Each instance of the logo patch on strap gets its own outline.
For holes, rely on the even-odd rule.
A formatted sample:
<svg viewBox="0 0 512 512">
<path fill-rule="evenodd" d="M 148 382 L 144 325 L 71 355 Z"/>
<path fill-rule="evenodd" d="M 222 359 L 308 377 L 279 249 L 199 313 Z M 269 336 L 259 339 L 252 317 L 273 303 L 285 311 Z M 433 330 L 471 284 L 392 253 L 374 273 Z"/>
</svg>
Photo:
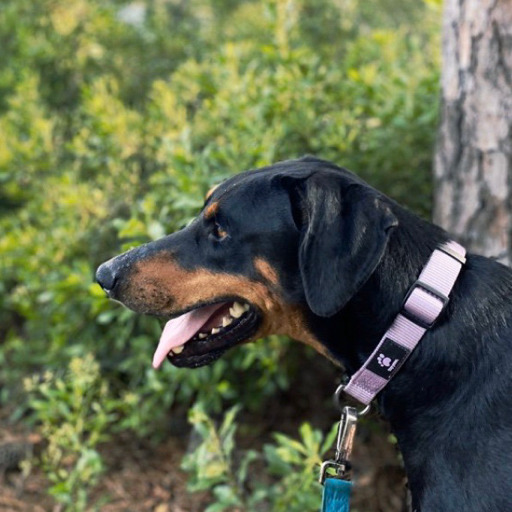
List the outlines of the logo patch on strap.
<svg viewBox="0 0 512 512">
<path fill-rule="evenodd" d="M 367 368 L 379 376 L 387 380 L 392 378 L 406 359 L 409 353 L 409 351 L 389 338 L 386 338 L 380 347 L 377 353 L 368 364 Z"/>
</svg>

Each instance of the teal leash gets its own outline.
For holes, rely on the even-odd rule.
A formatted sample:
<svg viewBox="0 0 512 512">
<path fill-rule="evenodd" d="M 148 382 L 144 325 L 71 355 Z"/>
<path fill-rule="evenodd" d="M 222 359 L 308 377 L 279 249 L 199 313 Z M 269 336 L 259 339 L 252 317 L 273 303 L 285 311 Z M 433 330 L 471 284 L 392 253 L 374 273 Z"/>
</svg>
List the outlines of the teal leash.
<svg viewBox="0 0 512 512">
<path fill-rule="evenodd" d="M 350 512 L 350 500 L 353 484 L 348 480 L 347 475 L 350 466 L 349 462 L 353 446 L 358 418 L 369 411 L 370 407 L 369 404 L 366 408 L 359 412 L 353 407 L 346 406 L 342 408 L 341 418 L 339 424 L 335 456 L 334 458 L 323 462 L 320 469 L 320 476 L 319 480 L 323 487 L 322 507 L 321 512 Z M 344 386 L 339 386 L 335 394 L 336 399 L 338 403 Z"/>
<path fill-rule="evenodd" d="M 326 478 L 324 482 L 324 486 L 321 512 L 350 512 L 350 499 L 352 487 L 352 482 L 346 480 L 335 478 Z"/>
</svg>

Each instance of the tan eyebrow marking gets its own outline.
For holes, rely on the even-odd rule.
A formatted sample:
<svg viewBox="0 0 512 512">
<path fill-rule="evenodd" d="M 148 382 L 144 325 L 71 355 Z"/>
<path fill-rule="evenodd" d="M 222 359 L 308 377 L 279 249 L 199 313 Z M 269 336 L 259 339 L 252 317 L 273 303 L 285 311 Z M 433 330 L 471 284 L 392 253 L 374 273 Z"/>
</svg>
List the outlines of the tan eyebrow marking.
<svg viewBox="0 0 512 512">
<path fill-rule="evenodd" d="M 219 208 L 219 204 L 218 202 L 214 202 L 206 208 L 204 215 L 205 219 L 209 219 L 213 217 L 217 214 Z"/>
<path fill-rule="evenodd" d="M 213 186 L 208 190 L 208 191 L 205 196 L 205 201 L 206 201 L 210 198 L 213 193 L 218 187 L 219 186 L 218 184 Z"/>
</svg>

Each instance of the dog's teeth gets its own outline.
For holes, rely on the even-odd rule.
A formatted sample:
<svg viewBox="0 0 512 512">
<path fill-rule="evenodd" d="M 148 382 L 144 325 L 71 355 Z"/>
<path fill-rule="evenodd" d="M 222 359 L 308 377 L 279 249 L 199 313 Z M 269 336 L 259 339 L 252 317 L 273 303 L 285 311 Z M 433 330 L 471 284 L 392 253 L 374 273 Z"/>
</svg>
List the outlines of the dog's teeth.
<svg viewBox="0 0 512 512">
<path fill-rule="evenodd" d="M 211 334 L 215 334 L 219 332 L 220 332 L 220 328 L 212 328 L 211 330 Z"/>
<path fill-rule="evenodd" d="M 202 332 L 198 334 L 199 339 L 204 339 L 209 335 L 206 333 L 202 333 Z"/>
<path fill-rule="evenodd" d="M 180 354 L 184 349 L 184 345 L 183 345 L 172 348 L 172 352 L 175 354 Z"/>
<path fill-rule="evenodd" d="M 231 315 L 235 318 L 239 318 L 245 312 L 244 308 L 240 303 L 236 302 L 235 301 L 232 307 L 231 307 L 229 311 Z"/>
<path fill-rule="evenodd" d="M 247 312 L 250 308 L 249 303 L 248 305 L 247 303 L 243 305 L 244 312 Z"/>
<path fill-rule="evenodd" d="M 222 327 L 225 327 L 231 324 L 233 320 L 233 318 L 229 316 L 224 316 L 222 320 Z"/>
</svg>

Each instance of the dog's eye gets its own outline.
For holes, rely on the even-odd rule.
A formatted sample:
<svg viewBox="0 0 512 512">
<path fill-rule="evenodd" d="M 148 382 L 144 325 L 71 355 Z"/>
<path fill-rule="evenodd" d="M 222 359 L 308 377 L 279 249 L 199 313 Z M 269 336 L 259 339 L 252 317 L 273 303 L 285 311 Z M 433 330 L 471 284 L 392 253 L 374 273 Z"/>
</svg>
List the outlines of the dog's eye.
<svg viewBox="0 0 512 512">
<path fill-rule="evenodd" d="M 213 237 L 217 240 L 222 240 L 227 237 L 228 233 L 223 229 L 217 221 L 215 221 L 213 225 L 212 232 Z"/>
</svg>

